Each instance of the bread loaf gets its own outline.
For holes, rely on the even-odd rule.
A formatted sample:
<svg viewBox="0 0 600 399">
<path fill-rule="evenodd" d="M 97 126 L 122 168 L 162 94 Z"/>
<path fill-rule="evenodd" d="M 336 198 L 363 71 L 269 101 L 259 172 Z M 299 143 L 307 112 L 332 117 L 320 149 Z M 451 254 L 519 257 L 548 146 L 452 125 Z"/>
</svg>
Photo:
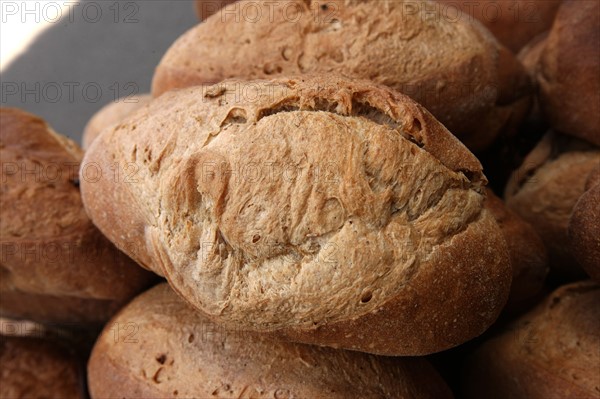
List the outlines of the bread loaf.
<svg viewBox="0 0 600 399">
<path fill-rule="evenodd" d="M 466 15 L 461 18 L 474 18 L 478 20 L 505 46 L 516 53 L 532 39 L 537 35 L 550 29 L 562 0 L 489 0 L 475 1 L 463 0 L 459 1 L 453 0 L 436 0 L 442 3 L 445 8 L 443 14 L 450 18 L 455 18 L 458 9 Z"/>
<path fill-rule="evenodd" d="M 112 102 L 106 105 L 97 112 L 88 122 L 84 130 L 82 138 L 82 146 L 84 150 L 88 148 L 93 140 L 98 136 L 103 129 L 111 125 L 119 122 L 129 114 L 138 109 L 150 101 L 152 97 L 148 94 L 143 94 L 120 99 L 118 102 Z"/>
<path fill-rule="evenodd" d="M 573 212 L 570 218 L 568 230 L 569 234 L 571 252 L 579 263 L 590 276 L 598 282 L 600 282 L 600 165 L 589 175 L 586 185 L 586 191 L 579 199 L 575 205 Z"/>
<path fill-rule="evenodd" d="M 53 341 L 28 337 L 14 337 L 0 336 L 0 397 L 8 399 L 17 398 L 85 398 L 83 376 L 76 359 L 67 349 Z"/>
<path fill-rule="evenodd" d="M 600 3 L 596 0 L 564 0 L 559 10 L 541 55 L 537 78 L 540 89 L 540 102 L 545 115 L 555 130 L 583 139 L 600 147 L 600 114 L 597 109 L 600 102 L 600 33 Z"/>
<path fill-rule="evenodd" d="M 157 68 L 153 80 L 152 92 L 155 97 L 169 90 L 201 84 L 212 84 L 228 78 L 253 79 L 302 74 L 337 73 L 356 78 L 370 79 L 406 94 L 421 104 L 471 149 L 478 150 L 486 147 L 503 131 L 511 131 L 525 115 L 529 104 L 530 81 L 522 67 L 510 51 L 501 46 L 489 32 L 476 21 L 470 22 L 467 18 L 449 19 L 440 12 L 442 6 L 434 2 L 420 1 L 385 0 L 368 2 L 356 0 L 333 0 L 326 2 L 295 0 L 274 1 L 241 1 L 235 4 L 236 13 L 216 15 L 195 27 L 178 39 L 166 53 Z"/>
<path fill-rule="evenodd" d="M 488 188 L 485 205 L 487 210 L 491 213 L 500 227 L 507 244 L 511 262 L 513 276 L 509 298 L 506 307 L 510 310 L 518 310 L 526 300 L 530 299 L 541 292 L 548 270 L 548 260 L 546 248 L 534 228 L 515 213 L 506 207 L 502 200 L 495 195 Z"/>
<path fill-rule="evenodd" d="M 590 281 L 563 286 L 556 290 L 541 304 L 531 312 L 523 316 L 501 333 L 485 342 L 468 361 L 464 376 L 465 398 L 518 399 L 579 398 L 600 398 L 600 378 L 598 372 L 600 361 L 600 335 L 600 286 Z"/>
<path fill-rule="evenodd" d="M 0 246 L 1 250 L 0 278 L 0 315 L 57 323 L 99 323 L 105 321 L 125 302 L 150 283 L 152 276 L 115 248 L 94 226 L 86 214 L 81 201 L 78 172 L 83 153 L 74 142 L 56 133 L 40 118 L 16 109 L 1 108 L 0 151 L 2 161 Z"/>
<path fill-rule="evenodd" d="M 228 328 L 262 331 L 297 341 L 392 355 L 416 355 L 442 350 L 459 344 L 483 332 L 493 322 L 507 299 L 511 274 L 506 244 L 494 219 L 483 207 L 485 178 L 478 160 L 424 109 L 405 96 L 367 81 L 353 81 L 333 76 L 315 76 L 262 81 L 230 81 L 210 87 L 197 87 L 164 94 L 118 126 L 104 132 L 86 153 L 84 163 L 99 165 L 106 173 L 113 164 L 134 164 L 136 182 L 127 183 L 104 177 L 96 182 L 81 181 L 85 207 L 97 226 L 122 249 L 129 250 L 123 241 L 134 241 L 138 250 L 128 252 L 136 259 L 163 276 L 196 308 Z"/>
<path fill-rule="evenodd" d="M 558 277 L 573 279 L 583 277 L 583 272 L 578 266 L 570 250 L 567 230 L 573 207 L 585 190 L 585 184 L 589 174 L 600 162 L 600 151 L 584 142 L 554 133 L 549 133 L 526 158 L 522 166 L 514 172 L 506 188 L 506 202 L 508 206 L 532 225 L 542 238 L 548 250 L 551 267 Z"/>
<path fill-rule="evenodd" d="M 175 294 L 167 284 L 162 284 L 141 295 L 125 308 L 108 326 L 95 345 L 88 367 L 88 380 L 92 399 L 124 397 L 131 398 L 247 398 L 403 398 L 451 398 L 451 393 L 439 376 L 425 360 L 415 358 L 393 359 L 353 352 L 268 340 L 263 337 L 239 331 L 226 331 L 197 313 Z M 114 326 L 121 326 L 116 340 Z"/>
</svg>

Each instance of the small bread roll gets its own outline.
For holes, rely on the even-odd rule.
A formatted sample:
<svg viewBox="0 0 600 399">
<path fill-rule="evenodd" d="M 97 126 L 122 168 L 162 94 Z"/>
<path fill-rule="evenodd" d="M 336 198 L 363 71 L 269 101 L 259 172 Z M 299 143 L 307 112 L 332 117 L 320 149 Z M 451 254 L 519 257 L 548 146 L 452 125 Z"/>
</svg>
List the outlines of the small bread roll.
<svg viewBox="0 0 600 399">
<path fill-rule="evenodd" d="M 197 15 L 200 20 L 204 20 L 210 16 L 216 13 L 224 7 L 235 2 L 237 0 L 195 0 L 195 7 Z M 223 15 L 220 16 L 223 17 Z"/>
<path fill-rule="evenodd" d="M 165 277 L 195 308 L 229 328 L 267 332 L 296 341 L 390 355 L 420 355 L 453 347 L 482 333 L 497 317 L 507 298 L 512 273 L 507 248 L 497 223 L 484 207 L 486 181 L 479 161 L 427 111 L 405 96 L 370 82 L 330 76 L 312 76 L 259 81 L 229 81 L 210 87 L 197 87 L 166 93 L 119 125 L 104 132 L 86 153 L 85 162 L 109 171 L 114 163 L 132 163 L 138 183 L 128 184 L 104 177 L 94 184 L 82 181 L 82 191 L 86 209 L 96 225 L 115 243 L 140 262 Z M 130 251 L 125 241 L 135 242 Z"/>
<path fill-rule="evenodd" d="M 52 323 L 100 323 L 105 321 L 122 305 L 151 282 L 152 274 L 142 269 L 112 245 L 94 226 L 84 211 L 79 190 L 79 167 L 83 153 L 75 143 L 56 133 L 40 118 L 17 109 L 1 108 L 0 113 L 0 153 L 2 161 L 0 245 L 2 250 L 2 261 L 0 267 L 0 315 Z M 98 178 L 90 170 L 89 179 Z"/>
<path fill-rule="evenodd" d="M 583 272 L 578 266 L 569 247 L 568 232 L 568 224 L 575 204 L 584 192 L 589 173 L 600 164 L 600 150 L 582 141 L 554 133 L 548 133 L 527 157 L 520 168 L 513 172 L 505 191 L 506 205 L 531 224 L 542 238 L 548 250 L 551 268 L 555 274 L 561 278 L 574 279 L 584 277 Z"/>
<path fill-rule="evenodd" d="M 395 359 L 378 357 L 361 353 L 269 340 L 263 337 L 239 331 L 226 331 L 197 313 L 175 294 L 167 284 L 162 284 L 141 295 L 121 311 L 106 328 L 94 347 L 88 366 L 88 380 L 91 398 L 210 398 L 215 397 L 238 398 L 326 398 L 330 399 L 367 398 L 436 398 L 451 398 L 452 394 L 439 376 L 425 360 L 416 358 Z"/>
<path fill-rule="evenodd" d="M 246 0 L 236 3 L 234 12 L 215 15 L 190 30 L 177 40 L 163 57 L 153 77 L 152 94 L 157 96 L 169 90 L 203 84 L 213 84 L 229 78 L 253 79 L 304 74 L 334 73 L 356 78 L 368 79 L 406 94 L 421 104 L 472 150 L 480 150 L 489 146 L 501 132 L 510 133 L 526 115 L 530 101 L 530 80 L 514 55 L 504 47 L 480 24 L 467 18 L 449 19 L 442 14 L 442 5 L 433 2 L 396 0 L 366 1 L 331 0 L 326 2 L 297 0 L 267 1 Z"/>
<path fill-rule="evenodd" d="M 112 102 L 106 105 L 97 112 L 88 122 L 84 130 L 82 140 L 82 147 L 85 151 L 89 147 L 94 139 L 99 135 L 102 130 L 111 125 L 118 123 L 128 115 L 140 108 L 150 101 L 152 98 L 150 94 L 143 94 L 120 99 L 118 102 Z"/>
<path fill-rule="evenodd" d="M 598 110 L 600 99 L 600 2 L 596 0 L 565 0 L 559 10 L 542 52 L 536 77 L 540 88 L 540 103 L 545 116 L 555 130 L 580 138 L 600 147 L 600 114 Z"/>
<path fill-rule="evenodd" d="M 590 175 L 586 184 L 586 191 L 579 199 L 575 205 L 569 223 L 569 235 L 571 250 L 572 253 L 579 263 L 590 276 L 598 282 L 600 282 L 600 165 Z"/>
<path fill-rule="evenodd" d="M 0 336 L 0 398 L 62 398 L 83 399 L 87 397 L 84 391 L 84 377 L 76 358 L 66 348 L 54 341 L 29 337 Z"/>
<path fill-rule="evenodd" d="M 470 17 L 478 20 L 493 33 L 496 38 L 505 46 L 516 53 L 537 35 L 550 29 L 562 0 L 481 0 L 477 1 L 461 0 L 436 0 L 445 6 L 443 13 L 447 18 L 452 19 L 458 13 L 454 10 L 460 9 L 465 14 L 464 18 Z"/>
<path fill-rule="evenodd" d="M 503 332 L 485 342 L 468 360 L 463 377 L 464 397 L 468 399 L 477 399 L 481 398 L 500 399 L 600 398 L 600 381 L 598 370 L 600 363 L 600 286 L 590 281 L 585 281 L 563 286 L 555 291 L 541 304 L 506 328 Z"/>
<path fill-rule="evenodd" d="M 541 292 L 548 270 L 548 262 L 547 251 L 541 239 L 533 227 L 514 212 L 507 208 L 501 199 L 488 188 L 485 206 L 493 216 L 500 227 L 507 244 L 511 262 L 513 276 L 510 293 L 506 309 L 517 310 L 527 300 L 532 298 Z"/>
</svg>

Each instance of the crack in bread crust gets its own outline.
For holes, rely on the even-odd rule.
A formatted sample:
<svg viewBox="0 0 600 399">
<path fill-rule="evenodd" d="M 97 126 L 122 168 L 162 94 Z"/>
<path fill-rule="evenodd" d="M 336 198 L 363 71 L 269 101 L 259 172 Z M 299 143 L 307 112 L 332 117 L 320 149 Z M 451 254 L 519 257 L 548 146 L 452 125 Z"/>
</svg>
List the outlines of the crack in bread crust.
<svg viewBox="0 0 600 399">
<path fill-rule="evenodd" d="M 201 302 L 215 305 L 207 308 L 210 313 L 234 318 L 250 316 L 271 325 L 280 313 L 294 313 L 296 320 L 322 319 L 334 320 L 373 310 L 385 298 L 391 297 L 409 280 L 410 270 L 418 268 L 441 236 L 446 239 L 465 227 L 463 218 L 470 219 L 480 211 L 481 195 L 468 189 L 468 183 L 462 175 L 449 173 L 431 156 L 387 129 L 350 117 L 343 118 L 330 115 L 299 112 L 283 116 L 274 116 L 255 126 L 258 135 L 246 130 L 235 135 L 238 142 L 219 136 L 211 150 L 223 157 L 240 160 L 259 163 L 261 159 L 251 157 L 270 150 L 287 158 L 277 160 L 288 165 L 294 162 L 306 162 L 308 166 L 287 182 L 284 173 L 272 180 L 267 176 L 257 181 L 249 181 L 241 176 L 225 176 L 220 183 L 213 183 L 200 195 L 207 200 L 202 231 L 191 233 L 206 246 L 195 254 L 186 254 L 192 281 L 196 284 L 195 292 Z M 317 158 L 301 159 L 303 148 L 327 147 L 328 154 L 338 147 L 327 142 L 336 135 L 351 142 L 338 150 L 345 156 L 331 159 L 332 176 L 318 176 L 319 161 L 325 153 L 319 151 Z M 389 174 L 375 184 L 387 188 L 380 193 L 374 193 L 365 179 L 365 169 L 369 167 Z M 292 139 L 297 145 L 308 135 L 301 127 L 321 124 L 325 137 L 314 137 L 299 148 L 293 148 Z M 377 295 L 369 304 L 361 302 L 365 282 Z M 328 306 L 296 309 L 320 296 Z M 366 142 L 376 147 L 370 159 L 360 157 Z M 205 255 L 207 244 L 220 250 Z M 388 135 L 386 143 L 377 143 L 378 136 Z M 191 226 L 178 233 L 190 237 Z M 277 130 L 280 137 L 268 135 L 270 130 Z M 355 286 L 351 278 L 361 281 L 361 286 Z M 394 164 L 384 161 L 393 157 L 397 155 Z M 324 285 L 332 295 L 323 294 Z M 343 248 L 352 248 L 350 256 Z M 171 231 L 178 226 L 166 225 Z"/>
<path fill-rule="evenodd" d="M 137 158 L 141 180 L 152 183 L 136 196 L 148 202 L 141 206 L 148 216 L 147 241 L 161 255 L 155 257 L 171 284 L 196 307 L 232 326 L 250 320 L 259 329 L 278 328 L 292 324 L 315 325 L 356 317 L 373 311 L 400 292 L 418 270 L 435 263 L 437 246 L 459 233 L 480 216 L 483 198 L 481 191 L 484 178 L 477 163 L 470 165 L 472 155 L 455 140 L 449 146 L 463 157 L 459 163 L 435 147 L 438 141 L 455 139 L 436 122 L 434 126 L 424 111 L 406 98 L 371 85 L 336 85 L 324 89 L 309 78 L 254 83 L 230 82 L 207 88 L 188 89 L 165 95 L 112 133 L 121 135 L 121 156 L 131 155 L 133 143 L 147 153 L 158 153 L 163 148 L 160 168 L 153 172 L 150 160 Z M 148 134 L 125 138 L 125 133 L 156 132 L 169 142 L 161 142 Z M 253 101 L 234 96 L 242 87 Z M 141 185 L 132 185 L 131 190 L 143 189 Z M 167 130 L 178 129 L 178 136 Z"/>
</svg>

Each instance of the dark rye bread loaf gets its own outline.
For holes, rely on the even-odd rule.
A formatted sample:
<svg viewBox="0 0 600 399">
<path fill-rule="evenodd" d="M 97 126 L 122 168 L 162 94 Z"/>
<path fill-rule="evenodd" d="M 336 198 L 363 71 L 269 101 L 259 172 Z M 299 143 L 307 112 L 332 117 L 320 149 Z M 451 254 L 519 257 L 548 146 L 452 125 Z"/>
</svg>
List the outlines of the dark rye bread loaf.
<svg viewBox="0 0 600 399">
<path fill-rule="evenodd" d="M 128 115 L 148 103 L 152 98 L 150 94 L 142 94 L 119 99 L 118 101 L 107 104 L 94 114 L 85 126 L 82 138 L 82 147 L 85 151 L 90 146 L 92 141 L 100 134 L 102 130 L 111 125 L 118 123 Z"/>
<path fill-rule="evenodd" d="M 270 340 L 264 337 L 238 331 L 226 331 L 199 314 L 174 293 L 167 284 L 162 284 L 139 296 L 116 316 L 96 343 L 88 365 L 88 380 L 92 399 L 109 398 L 303 398 L 325 398 L 329 399 L 370 398 L 442 399 L 453 397 L 441 378 L 424 359 L 412 358 L 394 359 L 354 352 Z M 110 325 L 131 326 L 130 331 L 116 339 Z"/>
<path fill-rule="evenodd" d="M 0 397 L 4 399 L 50 398 L 86 399 L 84 388 L 84 378 L 76 357 L 66 348 L 56 342 L 44 339 L 28 337 L 0 336 Z"/>
<path fill-rule="evenodd" d="M 512 53 L 500 45 L 490 33 L 476 21 L 469 22 L 468 17 L 451 20 L 442 15 L 439 3 L 420 1 L 382 0 L 368 2 L 360 0 L 333 0 L 325 2 L 297 0 L 275 1 L 242 1 L 231 5 L 237 12 L 216 14 L 181 36 L 166 53 L 157 68 L 153 80 L 152 94 L 157 96 L 168 90 L 202 84 L 213 84 L 228 78 L 254 79 L 303 74 L 336 73 L 352 77 L 372 80 L 408 95 L 426 108 L 468 147 L 474 150 L 484 149 L 502 132 L 509 132 L 524 117 L 529 105 L 530 82 L 527 75 Z"/>
<path fill-rule="evenodd" d="M 458 18 L 456 10 L 461 10 L 465 15 L 461 18 L 476 18 L 505 46 L 516 53 L 537 35 L 550 29 L 562 0 L 480 0 L 476 1 L 464 0 L 436 0 L 444 5 L 443 14 L 450 19 Z"/>
<path fill-rule="evenodd" d="M 542 52 L 536 76 L 540 91 L 540 103 L 545 116 L 555 130 L 583 139 L 600 147 L 600 114 L 598 110 L 600 99 L 600 2 L 596 0 L 564 0 L 559 10 Z"/>
<path fill-rule="evenodd" d="M 521 167 L 514 171 L 506 187 L 505 196 L 507 206 L 531 224 L 542 238 L 548 250 L 551 268 L 556 275 L 562 278 L 576 279 L 585 276 L 578 266 L 569 247 L 568 226 L 574 206 L 585 190 L 586 181 L 591 171 L 600 164 L 600 150 L 583 141 L 571 137 L 549 132 L 525 159 Z"/>
<path fill-rule="evenodd" d="M 1 250 L 0 271 L 0 315 L 57 323 L 99 323 L 105 321 L 125 302 L 149 284 L 152 275 L 138 266 L 125 255 L 117 250 L 93 225 L 84 210 L 80 194 L 78 172 L 83 153 L 76 144 L 56 133 L 40 118 L 17 109 L 1 108 L 0 113 L 0 152 L 2 160 L 2 175 L 0 205 L 0 246 Z"/>
<path fill-rule="evenodd" d="M 600 286 L 590 281 L 586 281 L 563 286 L 552 293 L 545 301 L 510 325 L 502 332 L 486 341 L 468 360 L 463 377 L 464 397 L 468 399 L 488 398 L 493 399 L 550 399 L 557 398 L 600 399 L 600 375 L 598 371 L 600 364 Z"/>
<path fill-rule="evenodd" d="M 589 175 L 586 185 L 586 191 L 579 199 L 575 205 L 569 223 L 568 230 L 571 252 L 578 262 L 590 276 L 598 282 L 600 282 L 600 165 Z"/>
<path fill-rule="evenodd" d="M 511 277 L 510 261 L 502 234 L 492 216 L 484 209 L 485 179 L 478 160 L 424 109 L 403 95 L 366 81 L 351 81 L 333 76 L 315 76 L 262 81 L 230 81 L 210 87 L 196 87 L 164 94 L 118 126 L 105 131 L 86 153 L 84 162 L 101 166 L 106 173 L 114 163 L 132 165 L 136 172 L 132 182 L 105 177 L 95 182 L 82 180 L 82 193 L 86 209 L 96 225 L 124 251 L 162 276 L 189 302 L 212 319 L 231 328 L 262 331 L 297 341 L 392 355 L 416 355 L 442 350 L 459 344 L 482 333 L 496 318 L 507 298 Z"/>
</svg>

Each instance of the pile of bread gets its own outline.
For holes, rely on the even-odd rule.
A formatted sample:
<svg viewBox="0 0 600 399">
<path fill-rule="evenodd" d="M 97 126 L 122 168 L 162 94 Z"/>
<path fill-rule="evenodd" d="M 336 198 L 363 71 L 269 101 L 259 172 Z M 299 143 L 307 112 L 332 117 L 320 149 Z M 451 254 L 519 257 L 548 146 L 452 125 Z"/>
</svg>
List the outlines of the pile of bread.
<svg viewBox="0 0 600 399">
<path fill-rule="evenodd" d="M 87 124 L 82 147 L 57 133 L 40 118 L 17 109 L 1 109 L 2 196 L 0 313 L 2 321 L 0 398 L 34 397 L 93 398 L 600 398 L 600 56 L 599 1 L 591 0 L 464 1 L 336 0 L 197 1 L 202 22 L 175 41 L 155 70 L 151 94 L 106 106 Z"/>
</svg>

